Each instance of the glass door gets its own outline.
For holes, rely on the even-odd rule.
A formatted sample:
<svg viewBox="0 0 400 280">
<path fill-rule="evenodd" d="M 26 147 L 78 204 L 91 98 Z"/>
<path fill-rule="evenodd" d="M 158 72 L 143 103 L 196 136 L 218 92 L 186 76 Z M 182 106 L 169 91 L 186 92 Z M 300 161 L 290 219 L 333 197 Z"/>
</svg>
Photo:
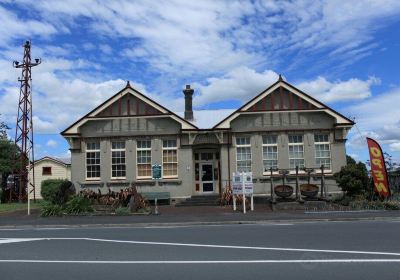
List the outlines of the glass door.
<svg viewBox="0 0 400 280">
<path fill-rule="evenodd" d="M 202 192 L 205 193 L 210 192 L 214 192 L 214 188 L 213 169 L 213 165 L 209 163 L 202 163 L 201 166 L 201 178 Z"/>
</svg>

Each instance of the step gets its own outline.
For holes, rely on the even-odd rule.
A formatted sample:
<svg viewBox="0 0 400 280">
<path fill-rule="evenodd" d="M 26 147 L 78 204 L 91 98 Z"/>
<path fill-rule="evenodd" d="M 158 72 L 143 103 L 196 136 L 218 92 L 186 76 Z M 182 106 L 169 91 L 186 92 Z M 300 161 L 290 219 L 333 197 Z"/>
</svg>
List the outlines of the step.
<svg viewBox="0 0 400 280">
<path fill-rule="evenodd" d="M 179 207 L 184 207 L 201 206 L 217 206 L 220 204 L 216 202 L 212 203 L 208 202 L 206 202 L 188 203 L 190 202 L 181 202 L 177 204 L 174 206 Z"/>
</svg>

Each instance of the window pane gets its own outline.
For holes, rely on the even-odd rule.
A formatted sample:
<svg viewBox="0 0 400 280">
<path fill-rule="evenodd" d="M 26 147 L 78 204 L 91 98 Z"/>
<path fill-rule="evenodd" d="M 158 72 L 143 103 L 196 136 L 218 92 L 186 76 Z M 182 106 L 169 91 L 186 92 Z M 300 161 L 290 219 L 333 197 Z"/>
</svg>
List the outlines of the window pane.
<svg viewBox="0 0 400 280">
<path fill-rule="evenodd" d="M 264 135 L 263 138 L 263 144 L 277 144 L 277 136 L 275 135 Z"/>
<path fill-rule="evenodd" d="M 236 144 L 239 145 L 250 145 L 250 137 L 237 137 L 236 140 Z"/>
</svg>

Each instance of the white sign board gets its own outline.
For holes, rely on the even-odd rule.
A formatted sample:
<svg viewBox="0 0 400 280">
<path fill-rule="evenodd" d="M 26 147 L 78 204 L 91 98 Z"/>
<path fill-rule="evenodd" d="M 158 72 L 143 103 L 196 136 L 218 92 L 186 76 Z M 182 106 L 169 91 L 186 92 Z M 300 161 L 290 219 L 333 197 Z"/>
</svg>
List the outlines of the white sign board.
<svg viewBox="0 0 400 280">
<path fill-rule="evenodd" d="M 249 195 L 253 194 L 253 187 L 252 172 L 241 172 L 243 173 L 235 172 L 237 173 L 233 173 L 232 186 L 232 190 L 234 195 L 241 195 L 246 194 L 244 195 Z"/>
</svg>

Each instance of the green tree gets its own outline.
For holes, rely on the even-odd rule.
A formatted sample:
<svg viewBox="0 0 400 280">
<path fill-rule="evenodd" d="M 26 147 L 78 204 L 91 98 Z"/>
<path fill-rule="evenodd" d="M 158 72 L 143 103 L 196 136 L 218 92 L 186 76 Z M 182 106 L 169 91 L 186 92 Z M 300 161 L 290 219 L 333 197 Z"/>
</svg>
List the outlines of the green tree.
<svg viewBox="0 0 400 280">
<path fill-rule="evenodd" d="M 16 154 L 16 150 L 15 145 L 12 141 L 7 138 L 7 132 L 10 128 L 2 121 L 0 121 L 0 175 L 1 173 L 0 183 L 2 191 L 2 197 L 0 197 L 1 201 L 4 202 L 5 198 L 6 179 L 10 174 L 14 172 L 15 168 L 15 163 L 14 159 Z"/>
<path fill-rule="evenodd" d="M 347 161 L 347 165 L 342 167 L 340 171 L 334 174 L 334 177 L 339 187 L 344 191 L 346 196 L 354 196 L 358 194 L 364 193 L 368 188 L 369 183 L 368 172 L 366 167 L 364 163 L 360 162 L 357 163 L 354 159 L 349 156 L 346 156 Z"/>
<path fill-rule="evenodd" d="M 6 181 L 8 176 L 16 170 L 15 156 L 17 151 L 15 145 L 11 140 L 7 139 L 0 139 L 0 166 L 1 182 L 2 194 L 1 201 L 4 202 L 5 198 Z"/>
<path fill-rule="evenodd" d="M 2 121 L 0 121 L 0 139 L 7 139 L 7 130 L 11 129 Z"/>
</svg>

